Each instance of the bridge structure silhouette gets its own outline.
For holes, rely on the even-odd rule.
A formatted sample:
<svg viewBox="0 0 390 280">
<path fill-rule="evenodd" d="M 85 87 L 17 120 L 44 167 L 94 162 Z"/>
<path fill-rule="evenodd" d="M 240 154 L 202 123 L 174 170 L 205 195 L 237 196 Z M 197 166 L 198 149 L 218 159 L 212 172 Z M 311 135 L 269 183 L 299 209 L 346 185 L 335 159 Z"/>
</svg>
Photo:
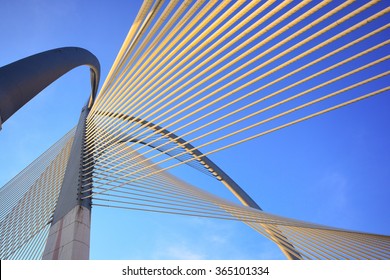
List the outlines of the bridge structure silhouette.
<svg viewBox="0 0 390 280">
<path fill-rule="evenodd" d="M 388 77 L 388 13 L 390 9 L 377 1 L 354 3 L 271 1 L 153 1 L 145 0 L 105 80 L 97 94 L 100 71 L 98 60 L 88 51 L 78 48 L 62 48 L 44 52 L 0 68 L 0 115 L 2 123 L 50 83 L 77 66 L 88 65 L 91 69 L 92 92 L 81 113 L 78 124 L 38 158 L 0 189 L 0 259 L 89 259 L 91 207 L 104 207 L 243 222 L 276 244 L 288 259 L 390 259 L 390 236 L 360 232 L 311 223 L 273 214 L 264 210 L 231 178 L 209 156 L 355 103 L 389 92 Z M 173 175 L 168 171 L 180 165 L 187 165 L 217 180 L 236 197 L 237 201 L 227 200 Z"/>
</svg>

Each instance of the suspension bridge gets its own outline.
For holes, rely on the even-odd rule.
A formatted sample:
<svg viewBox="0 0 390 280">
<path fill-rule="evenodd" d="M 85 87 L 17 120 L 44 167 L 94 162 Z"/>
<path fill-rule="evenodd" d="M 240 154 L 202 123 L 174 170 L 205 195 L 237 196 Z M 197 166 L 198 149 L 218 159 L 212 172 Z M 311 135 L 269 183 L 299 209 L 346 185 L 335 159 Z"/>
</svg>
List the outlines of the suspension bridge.
<svg viewBox="0 0 390 280">
<path fill-rule="evenodd" d="M 49 84 L 75 67 L 86 65 L 91 68 L 91 94 L 81 112 L 78 124 L 44 153 L 0 189 L 0 259 L 89 259 L 91 207 L 124 209 L 136 214 L 140 211 L 214 219 L 241 221 L 277 245 L 287 259 L 390 259 L 390 237 L 380 234 L 360 232 L 307 222 L 269 213 L 238 184 L 211 159 L 212 155 L 287 128 L 292 129 L 301 123 L 382 94 L 388 94 L 389 7 L 378 1 L 333 3 L 329 1 L 296 3 L 291 1 L 144 1 L 107 76 L 98 92 L 100 69 L 98 59 L 91 53 L 81 48 L 62 48 L 40 53 L 0 68 L 0 114 L 2 123 Z M 196 186 L 172 174 L 169 170 L 184 164 L 218 181 L 236 197 L 236 202 L 221 198 L 203 186 Z"/>
</svg>

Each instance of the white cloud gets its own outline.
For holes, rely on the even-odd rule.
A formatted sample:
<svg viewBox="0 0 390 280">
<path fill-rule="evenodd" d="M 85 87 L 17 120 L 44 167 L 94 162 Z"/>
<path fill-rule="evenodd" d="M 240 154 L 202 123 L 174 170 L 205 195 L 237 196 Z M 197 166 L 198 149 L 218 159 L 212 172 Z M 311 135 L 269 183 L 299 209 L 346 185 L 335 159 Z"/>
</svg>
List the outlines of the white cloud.
<svg viewBox="0 0 390 280">
<path fill-rule="evenodd" d="M 154 246 L 154 250 L 151 254 L 151 259 L 168 259 L 187 260 L 210 259 L 279 259 L 284 258 L 277 246 L 264 238 L 260 234 L 244 224 L 239 222 L 202 219 L 195 219 L 182 220 L 180 228 L 172 228 L 170 232 L 169 237 L 161 235 L 157 240 L 153 240 Z"/>
<path fill-rule="evenodd" d="M 351 211 L 351 205 L 350 201 L 351 197 L 351 190 L 352 192 L 350 181 L 347 176 L 340 172 L 333 171 L 324 175 L 313 190 L 313 194 L 320 203 L 315 204 L 313 213 L 316 213 L 312 219 L 321 224 L 325 224 L 330 226 L 345 227 L 351 219 L 353 215 L 353 211 Z"/>
<path fill-rule="evenodd" d="M 348 179 L 341 173 L 334 172 L 324 177 L 324 187 L 327 191 L 327 194 L 325 198 L 328 205 L 335 209 L 342 209 L 346 206 L 347 202 L 348 183 Z"/>
<path fill-rule="evenodd" d="M 164 251 L 165 258 L 169 259 L 186 260 L 198 260 L 205 259 L 205 255 L 197 250 L 195 251 L 193 247 L 188 247 L 188 245 L 184 243 L 180 243 L 182 244 L 171 245 L 173 246 L 166 248 L 165 253 Z"/>
</svg>

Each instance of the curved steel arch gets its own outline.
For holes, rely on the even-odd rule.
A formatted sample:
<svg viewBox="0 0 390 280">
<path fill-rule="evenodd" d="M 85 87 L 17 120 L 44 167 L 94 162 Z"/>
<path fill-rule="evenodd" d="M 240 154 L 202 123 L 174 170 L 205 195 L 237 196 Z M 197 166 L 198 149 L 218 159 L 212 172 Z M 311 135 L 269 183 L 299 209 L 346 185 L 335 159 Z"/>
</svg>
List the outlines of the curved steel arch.
<svg viewBox="0 0 390 280">
<path fill-rule="evenodd" d="M 160 126 L 156 125 L 151 122 L 138 118 L 119 113 L 109 113 L 105 116 L 121 119 L 130 122 L 134 122 L 151 129 L 166 137 L 184 149 L 204 166 L 211 173 L 228 188 L 231 193 L 244 205 L 262 211 L 262 209 L 244 190 L 227 174 L 212 161 L 192 145 L 180 137 L 172 133 Z M 291 252 L 282 244 L 288 244 L 290 248 L 294 248 L 294 247 L 283 234 L 280 230 L 269 228 L 266 224 L 262 224 L 263 227 L 287 258 L 293 260 L 302 259 L 301 254 L 296 250 Z M 153 145 L 143 142 L 138 139 L 129 138 L 121 140 L 121 142 L 136 142 L 154 148 Z M 104 114 L 104 112 L 96 112 L 99 114 Z"/>
<path fill-rule="evenodd" d="M 91 71 L 91 82 L 92 90 L 88 104 L 89 109 L 92 105 L 96 96 L 100 77 L 100 64 L 97 58 L 90 52 L 82 48 L 74 47 L 65 47 L 51 50 L 36 54 L 17 61 L 0 68 L 0 126 L 18 110 L 45 88 L 64 74 L 76 67 L 83 65 L 89 66 Z"/>
</svg>

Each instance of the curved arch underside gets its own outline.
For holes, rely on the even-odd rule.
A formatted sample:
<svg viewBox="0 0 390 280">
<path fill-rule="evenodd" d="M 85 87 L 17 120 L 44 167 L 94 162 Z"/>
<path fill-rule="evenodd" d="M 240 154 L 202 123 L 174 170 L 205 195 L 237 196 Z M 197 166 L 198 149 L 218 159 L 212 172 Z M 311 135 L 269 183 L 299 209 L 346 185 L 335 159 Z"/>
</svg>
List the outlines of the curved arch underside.
<svg viewBox="0 0 390 280">
<path fill-rule="evenodd" d="M 74 47 L 65 47 L 50 50 L 30 56 L 7 65 L 0 68 L 0 125 L 10 118 L 14 113 L 22 107 L 46 87 L 63 75 L 74 68 L 83 65 L 89 66 L 91 71 L 91 81 L 92 91 L 90 96 L 88 105 L 91 107 L 95 98 L 98 87 L 100 76 L 100 64 L 97 58 L 90 52 L 82 48 Z"/>
</svg>

